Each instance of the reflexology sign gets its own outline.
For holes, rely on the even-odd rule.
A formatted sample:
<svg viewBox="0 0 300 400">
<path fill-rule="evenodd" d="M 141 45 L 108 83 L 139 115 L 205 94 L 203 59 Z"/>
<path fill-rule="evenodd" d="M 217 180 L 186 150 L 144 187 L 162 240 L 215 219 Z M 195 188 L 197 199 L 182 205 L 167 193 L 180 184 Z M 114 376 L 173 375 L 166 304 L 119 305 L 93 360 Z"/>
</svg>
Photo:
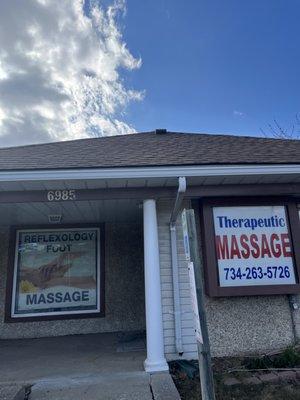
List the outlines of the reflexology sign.
<svg viewBox="0 0 300 400">
<path fill-rule="evenodd" d="M 206 229 L 205 241 L 207 287 L 210 294 L 219 296 L 226 295 L 232 296 L 236 295 L 293 293 L 299 290 L 299 221 L 296 205 L 289 201 L 285 204 L 275 200 L 273 204 L 265 201 L 254 203 L 250 200 L 235 200 L 235 204 L 219 199 L 203 205 L 203 225 Z"/>
<path fill-rule="evenodd" d="M 84 228 L 16 230 L 16 239 L 11 308 L 11 318 L 29 317 L 87 314 L 100 312 L 100 228 L 90 227 Z"/>
</svg>

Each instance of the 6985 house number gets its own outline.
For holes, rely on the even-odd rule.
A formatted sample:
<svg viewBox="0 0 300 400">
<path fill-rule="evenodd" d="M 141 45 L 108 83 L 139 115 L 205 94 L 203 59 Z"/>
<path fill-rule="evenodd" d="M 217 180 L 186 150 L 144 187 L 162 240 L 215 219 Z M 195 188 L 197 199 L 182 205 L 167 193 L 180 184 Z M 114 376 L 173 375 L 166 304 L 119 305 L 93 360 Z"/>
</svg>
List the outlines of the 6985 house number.
<svg viewBox="0 0 300 400">
<path fill-rule="evenodd" d="M 76 200 L 76 191 L 73 189 L 67 190 L 69 189 L 64 189 L 66 190 L 51 190 L 47 192 L 47 199 L 49 202 L 58 201 L 65 201 Z"/>
</svg>

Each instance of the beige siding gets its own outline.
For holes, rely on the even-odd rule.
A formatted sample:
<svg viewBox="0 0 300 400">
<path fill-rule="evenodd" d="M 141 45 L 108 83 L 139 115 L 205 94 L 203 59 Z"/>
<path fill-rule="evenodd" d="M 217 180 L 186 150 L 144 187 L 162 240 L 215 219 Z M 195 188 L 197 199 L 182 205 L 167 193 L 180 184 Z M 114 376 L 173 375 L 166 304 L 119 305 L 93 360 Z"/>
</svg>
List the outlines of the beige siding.
<svg viewBox="0 0 300 400">
<path fill-rule="evenodd" d="M 159 239 L 160 255 L 161 273 L 162 295 L 164 338 L 165 352 L 167 359 L 176 359 L 180 357 L 176 354 L 175 343 L 174 314 L 173 292 L 172 277 L 169 222 L 170 214 L 172 207 L 172 202 L 165 201 L 158 203 L 158 223 Z M 181 224 L 178 221 L 177 238 L 178 252 L 179 274 L 181 312 L 182 336 L 184 353 L 183 358 L 192 359 L 197 357 L 196 346 L 193 324 L 193 317 L 191 308 L 187 268 L 184 252 Z"/>
</svg>

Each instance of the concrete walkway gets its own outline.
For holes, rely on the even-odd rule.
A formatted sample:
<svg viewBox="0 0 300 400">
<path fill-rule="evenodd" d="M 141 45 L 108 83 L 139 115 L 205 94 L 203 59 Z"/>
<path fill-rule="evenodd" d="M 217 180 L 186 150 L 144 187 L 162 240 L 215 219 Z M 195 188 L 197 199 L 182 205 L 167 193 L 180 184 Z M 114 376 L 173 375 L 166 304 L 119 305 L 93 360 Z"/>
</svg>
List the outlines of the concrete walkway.
<svg viewBox="0 0 300 400">
<path fill-rule="evenodd" d="M 85 400 L 173 400 L 180 399 L 169 373 L 149 375 L 143 369 L 145 354 L 143 338 L 135 335 L 128 336 L 119 334 L 91 334 L 52 338 L 16 340 L 0 340 L 0 400 L 72 400 L 76 399 Z"/>
<path fill-rule="evenodd" d="M 152 400 L 152 397 L 149 382 L 149 377 L 144 372 L 135 372 L 127 373 L 123 373 L 95 376 L 81 376 L 70 378 L 63 378 L 54 380 L 42 381 L 37 382 L 32 388 L 30 400 L 60 400 L 79 399 L 96 400 L 100 399 L 113 400 L 119 399 L 126 400 Z"/>
</svg>

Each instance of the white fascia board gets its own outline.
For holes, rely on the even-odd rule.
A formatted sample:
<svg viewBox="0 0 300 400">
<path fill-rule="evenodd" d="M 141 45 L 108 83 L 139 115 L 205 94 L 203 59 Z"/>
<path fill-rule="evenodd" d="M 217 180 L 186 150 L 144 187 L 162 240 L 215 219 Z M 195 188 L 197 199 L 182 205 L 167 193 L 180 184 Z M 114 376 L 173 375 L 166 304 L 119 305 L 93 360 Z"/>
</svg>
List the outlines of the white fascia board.
<svg viewBox="0 0 300 400">
<path fill-rule="evenodd" d="M 280 165 L 277 164 L 273 165 L 211 165 L 177 166 L 149 167 L 113 168 L 83 169 L 56 169 L 58 170 L 4 171 L 0 172 L 0 181 L 51 181 L 68 180 L 111 179 L 130 179 L 139 178 L 146 179 L 155 178 L 190 177 L 232 176 L 271 175 L 295 175 L 300 174 L 300 164 L 284 164 Z"/>
</svg>

